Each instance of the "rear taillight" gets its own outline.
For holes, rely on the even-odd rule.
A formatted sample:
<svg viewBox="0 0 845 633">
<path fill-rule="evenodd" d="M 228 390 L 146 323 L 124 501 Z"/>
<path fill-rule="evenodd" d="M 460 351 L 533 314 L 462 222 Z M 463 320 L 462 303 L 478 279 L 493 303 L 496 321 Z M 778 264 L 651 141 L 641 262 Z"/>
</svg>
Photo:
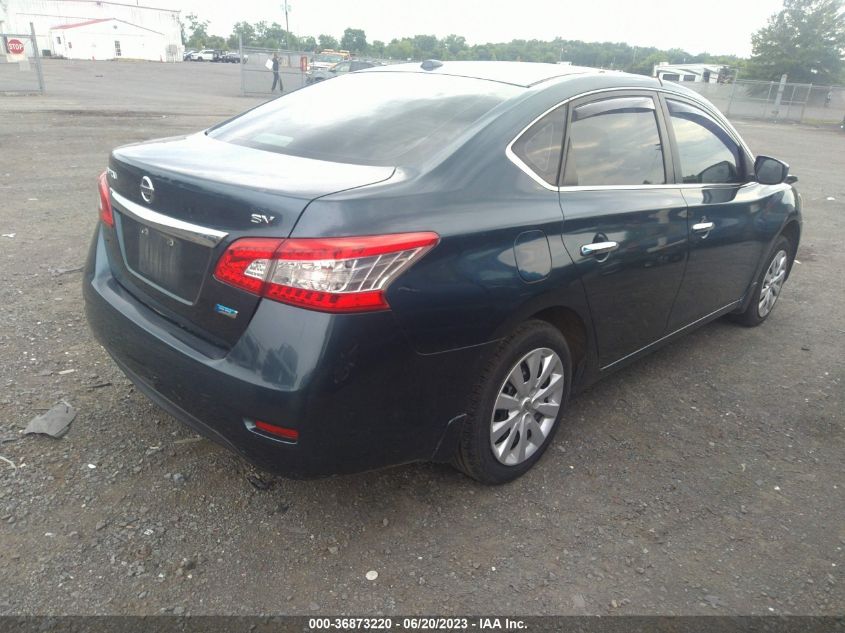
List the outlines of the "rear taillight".
<svg viewBox="0 0 845 633">
<path fill-rule="evenodd" d="M 273 300 L 313 309 L 331 312 L 355 312 L 388 309 L 385 292 L 390 282 L 435 245 L 440 238 L 435 232 L 412 233 L 357 237 L 290 239 L 286 240 L 247 238 L 233 242 L 217 263 L 214 275 L 220 281 Z"/>
<path fill-rule="evenodd" d="M 114 226 L 114 218 L 110 199 L 110 195 L 107 172 L 103 172 L 98 179 L 99 201 L 99 215 L 101 220 L 108 226 Z"/>
</svg>

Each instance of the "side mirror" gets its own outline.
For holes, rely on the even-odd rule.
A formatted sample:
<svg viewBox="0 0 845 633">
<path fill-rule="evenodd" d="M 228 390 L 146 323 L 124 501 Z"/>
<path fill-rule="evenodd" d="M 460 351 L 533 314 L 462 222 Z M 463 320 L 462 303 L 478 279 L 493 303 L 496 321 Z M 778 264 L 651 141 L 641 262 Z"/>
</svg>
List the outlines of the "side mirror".
<svg viewBox="0 0 845 633">
<path fill-rule="evenodd" d="M 780 184 L 786 182 L 789 177 L 789 166 L 785 163 L 777 159 L 766 156 L 757 156 L 754 167 L 756 179 L 760 184 L 773 185 Z"/>
</svg>

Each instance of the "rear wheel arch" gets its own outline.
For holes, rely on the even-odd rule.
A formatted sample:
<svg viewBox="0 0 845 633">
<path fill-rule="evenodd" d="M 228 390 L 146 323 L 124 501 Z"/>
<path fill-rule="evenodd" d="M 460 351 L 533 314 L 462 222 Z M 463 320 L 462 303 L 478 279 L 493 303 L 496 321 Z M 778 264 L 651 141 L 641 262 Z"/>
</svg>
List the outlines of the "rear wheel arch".
<svg viewBox="0 0 845 633">
<path fill-rule="evenodd" d="M 526 322 L 532 320 L 545 321 L 560 331 L 566 339 L 570 348 L 573 368 L 576 374 L 576 381 L 586 368 L 592 353 L 593 339 L 592 326 L 586 305 L 581 305 L 578 299 L 573 296 L 562 297 L 556 293 L 547 293 L 531 299 L 512 312 L 508 319 L 498 325 L 490 338 L 491 341 L 501 340 L 509 336 Z"/>
<path fill-rule="evenodd" d="M 544 309 L 534 314 L 529 318 L 547 322 L 559 330 L 567 341 L 572 358 L 572 365 L 577 374 L 587 359 L 588 334 L 585 322 L 577 312 L 564 306 L 555 306 Z"/>
</svg>

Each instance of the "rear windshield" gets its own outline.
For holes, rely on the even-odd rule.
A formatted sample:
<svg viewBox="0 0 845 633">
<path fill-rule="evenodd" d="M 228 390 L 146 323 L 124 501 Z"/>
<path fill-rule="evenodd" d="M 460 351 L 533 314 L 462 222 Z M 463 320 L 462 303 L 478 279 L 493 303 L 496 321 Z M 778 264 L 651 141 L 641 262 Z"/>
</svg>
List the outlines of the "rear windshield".
<svg viewBox="0 0 845 633">
<path fill-rule="evenodd" d="M 296 91 L 253 110 L 211 131 L 208 136 L 224 141 L 273 152 L 328 161 L 382 166 L 419 165 L 436 153 L 497 105 L 516 94 L 520 89 L 511 85 L 459 77 L 398 72 L 370 72 L 334 78 Z"/>
</svg>

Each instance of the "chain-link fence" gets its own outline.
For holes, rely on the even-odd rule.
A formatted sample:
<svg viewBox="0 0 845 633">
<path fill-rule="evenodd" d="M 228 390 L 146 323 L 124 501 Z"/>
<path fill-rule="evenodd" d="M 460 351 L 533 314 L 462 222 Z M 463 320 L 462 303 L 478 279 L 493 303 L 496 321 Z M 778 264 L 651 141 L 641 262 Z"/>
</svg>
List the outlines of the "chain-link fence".
<svg viewBox="0 0 845 633">
<path fill-rule="evenodd" d="M 0 33 L 0 94 L 12 94 L 43 93 L 45 89 L 40 55 L 37 46 L 34 28 L 30 25 L 32 31 L 28 34 Z"/>
<path fill-rule="evenodd" d="M 270 95 L 290 92 L 305 86 L 305 73 L 313 53 L 272 49 L 245 46 L 241 43 L 239 47 L 241 84 L 241 95 Z M 274 81 L 275 77 L 271 67 L 274 54 L 278 57 L 280 86 Z"/>
<path fill-rule="evenodd" d="M 728 117 L 801 122 L 819 124 L 841 123 L 845 114 L 845 87 L 837 86 L 819 86 L 808 84 L 771 82 L 748 80 L 739 80 L 729 83 L 684 83 L 683 85 L 700 93 L 708 99 Z"/>
</svg>

